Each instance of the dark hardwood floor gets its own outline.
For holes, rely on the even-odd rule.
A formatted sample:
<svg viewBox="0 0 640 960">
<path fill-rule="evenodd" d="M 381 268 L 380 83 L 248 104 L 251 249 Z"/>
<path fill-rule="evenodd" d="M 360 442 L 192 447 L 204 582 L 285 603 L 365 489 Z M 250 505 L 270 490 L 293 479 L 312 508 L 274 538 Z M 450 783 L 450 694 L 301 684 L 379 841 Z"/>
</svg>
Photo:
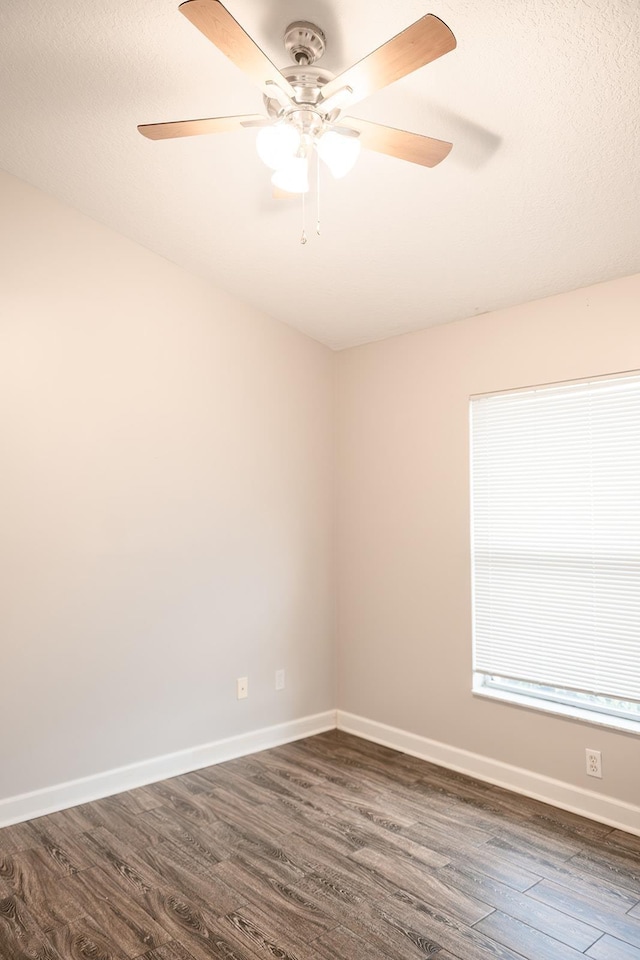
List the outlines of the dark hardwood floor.
<svg viewBox="0 0 640 960">
<path fill-rule="evenodd" d="M 182 960 L 279 958 L 283 960 L 358 960 L 378 958 L 460 960 L 640 960 L 640 838 L 464 777 L 348 735 L 332 732 L 0 830 L 0 957 L 4 960 Z"/>
</svg>

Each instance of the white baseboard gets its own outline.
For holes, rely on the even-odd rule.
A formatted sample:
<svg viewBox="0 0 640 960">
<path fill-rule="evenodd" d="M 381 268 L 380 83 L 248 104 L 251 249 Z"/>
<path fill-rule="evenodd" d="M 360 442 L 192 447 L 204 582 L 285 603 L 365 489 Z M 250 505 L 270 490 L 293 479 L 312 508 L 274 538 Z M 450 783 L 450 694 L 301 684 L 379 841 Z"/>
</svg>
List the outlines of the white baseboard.
<svg viewBox="0 0 640 960">
<path fill-rule="evenodd" d="M 186 750 L 164 755 L 90 776 L 0 800 L 0 828 L 98 799 L 272 747 L 336 728 L 336 711 L 332 710 L 194 747 Z"/>
<path fill-rule="evenodd" d="M 349 713 L 337 710 L 338 729 L 402 752 L 561 808 L 636 835 L 640 835 L 640 807 L 514 766 Z"/>
<path fill-rule="evenodd" d="M 333 710 L 212 742 L 83 778 L 0 800 L 0 828 L 195 770 L 336 728 L 459 772 L 640 836 L 640 807 L 477 754 L 467 751 L 343 711 Z"/>
</svg>

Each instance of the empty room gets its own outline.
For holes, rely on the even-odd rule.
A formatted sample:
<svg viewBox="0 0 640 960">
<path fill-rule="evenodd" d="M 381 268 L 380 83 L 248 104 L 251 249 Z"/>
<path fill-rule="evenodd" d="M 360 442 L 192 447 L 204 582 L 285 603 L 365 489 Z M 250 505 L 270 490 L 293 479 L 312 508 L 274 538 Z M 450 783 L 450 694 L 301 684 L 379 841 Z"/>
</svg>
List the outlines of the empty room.
<svg viewBox="0 0 640 960">
<path fill-rule="evenodd" d="M 514 0 L 371 3 L 357 0 L 114 0 L 109 4 L 7 0 L 0 11 L 0 960 L 420 960 L 640 960 L 640 8 L 636 0 Z"/>
</svg>

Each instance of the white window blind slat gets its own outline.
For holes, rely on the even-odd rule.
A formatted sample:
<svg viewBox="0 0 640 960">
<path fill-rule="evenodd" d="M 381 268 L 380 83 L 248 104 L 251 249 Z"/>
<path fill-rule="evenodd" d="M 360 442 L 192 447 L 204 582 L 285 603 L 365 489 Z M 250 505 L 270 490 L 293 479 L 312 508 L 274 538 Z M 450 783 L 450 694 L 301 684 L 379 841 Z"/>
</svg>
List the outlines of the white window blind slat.
<svg viewBox="0 0 640 960">
<path fill-rule="evenodd" d="M 625 700 L 640 701 L 640 375 L 627 376 L 478 397 L 471 400 L 472 550 L 474 610 L 474 670 L 483 674 Z"/>
</svg>

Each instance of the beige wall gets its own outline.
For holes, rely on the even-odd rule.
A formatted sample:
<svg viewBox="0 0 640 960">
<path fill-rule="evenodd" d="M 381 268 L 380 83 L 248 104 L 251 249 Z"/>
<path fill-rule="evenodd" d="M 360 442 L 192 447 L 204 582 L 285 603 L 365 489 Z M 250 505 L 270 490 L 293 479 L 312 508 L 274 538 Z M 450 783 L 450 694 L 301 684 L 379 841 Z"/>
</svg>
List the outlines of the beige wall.
<svg viewBox="0 0 640 960">
<path fill-rule="evenodd" d="M 326 348 L 227 297 L 207 284 L 7 175 L 0 175 L 0 489 L 0 798 L 333 708 L 333 548 L 332 544 L 333 358 Z M 235 698 L 236 676 L 250 677 L 250 698 L 240 703 Z M 287 669 L 287 690 L 274 692 L 274 670 Z"/>
<path fill-rule="evenodd" d="M 484 316 L 345 351 L 337 357 L 339 417 L 338 442 L 339 472 L 337 522 L 339 533 L 338 599 L 339 705 L 342 710 L 636 804 L 640 799 L 640 738 L 472 697 L 468 461 L 468 404 L 469 394 L 640 368 L 640 275 Z M 584 772 L 584 748 L 602 749 L 604 780 L 587 779 Z"/>
</svg>

